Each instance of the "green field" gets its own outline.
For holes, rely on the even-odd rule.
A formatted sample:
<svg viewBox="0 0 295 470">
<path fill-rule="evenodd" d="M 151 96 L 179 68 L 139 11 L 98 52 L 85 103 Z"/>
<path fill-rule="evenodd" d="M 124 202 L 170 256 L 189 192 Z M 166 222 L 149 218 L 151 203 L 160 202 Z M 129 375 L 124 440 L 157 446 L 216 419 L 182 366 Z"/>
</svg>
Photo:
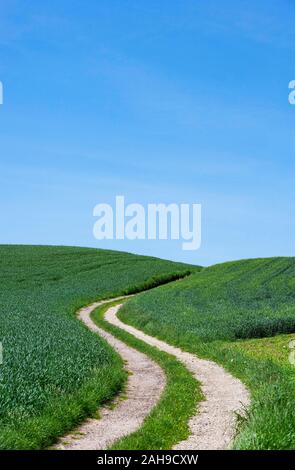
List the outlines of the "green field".
<svg viewBox="0 0 295 470">
<path fill-rule="evenodd" d="M 104 340 L 89 331 L 76 317 L 75 313 L 79 308 L 97 300 L 151 289 L 128 300 L 118 315 L 121 319 L 150 334 L 198 355 L 217 361 L 251 388 L 252 404 L 245 418 L 241 418 L 234 446 L 238 449 L 295 449 L 295 366 L 289 362 L 289 342 L 295 338 L 295 258 L 257 259 L 226 263 L 203 269 L 153 258 L 117 252 L 82 248 L 2 245 L 0 249 L 0 340 L 3 344 L 3 362 L 0 366 L 0 449 L 35 449 L 48 447 L 87 416 L 95 413 L 99 405 L 110 399 L 123 388 L 126 378 L 121 359 Z M 167 378 L 165 393 L 141 429 L 117 443 L 114 448 L 169 448 L 176 440 L 185 438 L 188 434 L 187 421 L 201 395 L 194 380 L 176 360 L 137 340 L 125 332 L 106 324 L 101 317 L 104 307 L 94 314 L 96 321 L 126 342 L 154 358 L 165 370 Z"/>
<path fill-rule="evenodd" d="M 112 397 L 122 386 L 125 380 L 121 360 L 103 340 L 90 332 L 75 317 L 75 310 L 96 300 L 143 290 L 185 275 L 195 269 L 187 265 L 146 257 L 117 252 L 82 248 L 22 246 L 2 246 L 0 251 L 0 340 L 3 344 L 4 357 L 0 370 L 0 449 L 25 449 L 42 448 L 51 444 L 57 436 L 63 434 L 84 417 L 94 412 L 99 404 Z"/>
<path fill-rule="evenodd" d="M 252 392 L 252 405 L 246 419 L 241 421 L 238 435 L 234 447 L 242 449 L 295 449 L 295 367 L 288 362 L 288 343 L 295 335 L 279 335 L 295 332 L 295 258 L 274 258 L 272 259 L 260 259 L 226 263 L 206 268 L 181 281 L 169 284 L 141 294 L 127 302 L 119 315 L 122 320 L 133 325 L 151 335 L 156 336 L 189 351 L 214 360 L 220 363 L 246 383 Z"/>
</svg>

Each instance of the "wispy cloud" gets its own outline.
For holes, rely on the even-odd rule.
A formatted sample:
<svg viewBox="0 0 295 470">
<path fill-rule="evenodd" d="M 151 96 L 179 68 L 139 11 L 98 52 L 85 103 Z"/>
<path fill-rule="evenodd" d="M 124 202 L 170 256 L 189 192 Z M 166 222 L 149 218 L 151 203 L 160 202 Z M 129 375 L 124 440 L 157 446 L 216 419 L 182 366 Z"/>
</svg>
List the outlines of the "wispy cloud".
<svg viewBox="0 0 295 470">
<path fill-rule="evenodd" d="M 294 3 L 284 0 L 263 0 L 259 2 L 252 0 L 241 0 L 237 2 L 234 0 L 226 0 L 222 2 L 214 0 L 209 0 L 205 2 L 197 2 L 193 8 L 196 14 L 192 16 L 191 25 L 201 29 L 209 35 L 225 33 L 231 36 L 239 35 L 254 41 L 283 47 L 294 48 L 295 30 L 294 31 L 295 11 Z M 198 21 L 199 17 L 204 20 L 199 23 Z"/>
</svg>

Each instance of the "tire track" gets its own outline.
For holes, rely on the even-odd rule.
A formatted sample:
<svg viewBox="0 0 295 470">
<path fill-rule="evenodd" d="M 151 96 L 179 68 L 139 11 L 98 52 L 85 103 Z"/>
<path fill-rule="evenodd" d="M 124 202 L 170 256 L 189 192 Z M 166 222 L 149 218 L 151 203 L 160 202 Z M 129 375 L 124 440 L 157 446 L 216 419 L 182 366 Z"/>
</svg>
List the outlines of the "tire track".
<svg viewBox="0 0 295 470">
<path fill-rule="evenodd" d="M 195 415 L 191 417 L 189 424 L 191 433 L 188 439 L 177 444 L 173 449 L 184 450 L 220 450 L 230 448 L 236 431 L 236 424 L 237 414 L 243 415 L 250 402 L 250 396 L 248 390 L 241 381 L 235 378 L 220 366 L 212 361 L 201 359 L 190 353 L 183 351 L 179 348 L 170 345 L 156 338 L 152 337 L 133 327 L 120 321 L 117 316 L 117 311 L 109 309 L 105 316 L 105 320 L 117 327 L 122 329 L 148 344 L 174 356 L 185 365 L 197 380 L 201 383 L 201 387 L 205 400 L 201 402 Z"/>
<path fill-rule="evenodd" d="M 113 404 L 115 407 L 103 407 L 99 409 L 100 419 L 88 419 L 73 432 L 61 439 L 55 448 L 63 450 L 103 450 L 108 448 L 117 440 L 135 431 L 140 428 L 143 422 L 158 401 L 165 387 L 166 381 L 165 374 L 159 366 L 146 355 L 130 347 L 107 332 L 97 326 L 90 317 L 91 312 L 100 306 L 111 301 L 110 300 L 95 303 L 81 310 L 78 315 L 81 321 L 92 331 L 103 337 L 122 357 L 129 375 L 126 388 L 124 391 L 124 400 L 117 397 Z M 108 313 L 115 314 L 120 307 L 120 305 L 108 309 Z"/>
<path fill-rule="evenodd" d="M 126 298 L 126 296 L 95 303 L 79 311 L 79 317 L 90 330 L 95 332 L 107 340 L 110 345 L 119 353 L 126 363 L 126 368 L 130 373 L 125 393 L 127 397 L 123 402 L 119 397 L 115 400 L 115 407 L 111 409 L 107 407 L 100 408 L 101 419 L 89 419 L 76 430 L 76 434 L 72 433 L 62 438 L 56 448 L 66 450 L 82 450 L 86 449 L 99 450 L 106 449 L 119 439 L 139 429 L 150 412 L 157 403 L 165 387 L 166 381 L 164 373 L 160 367 L 146 355 L 128 346 L 123 342 L 97 326 L 90 317 L 91 312 L 101 305 Z M 105 314 L 105 320 L 148 344 L 176 357 L 179 361 L 183 363 L 196 379 L 201 383 L 201 387 L 205 400 L 200 403 L 196 412 L 189 422 L 191 434 L 189 438 L 175 445 L 173 449 L 182 450 L 221 450 L 230 448 L 236 431 L 236 422 L 237 414 L 243 415 L 250 402 L 249 392 L 242 382 L 234 377 L 220 366 L 212 361 L 201 359 L 193 354 L 186 352 L 163 341 L 150 336 L 118 319 L 117 314 L 122 304 L 109 308 Z"/>
</svg>

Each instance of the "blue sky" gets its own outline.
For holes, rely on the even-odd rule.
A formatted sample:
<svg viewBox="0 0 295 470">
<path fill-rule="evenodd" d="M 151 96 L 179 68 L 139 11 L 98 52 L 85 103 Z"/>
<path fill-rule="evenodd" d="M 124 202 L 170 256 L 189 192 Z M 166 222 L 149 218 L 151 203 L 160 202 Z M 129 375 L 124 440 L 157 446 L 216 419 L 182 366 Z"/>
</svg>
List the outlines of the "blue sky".
<svg viewBox="0 0 295 470">
<path fill-rule="evenodd" d="M 50 0 L 36 1 L 2 0 L 0 10 L 0 79 L 4 85 L 4 105 L 0 107 L 0 198 L 1 220 L 0 243 L 63 244 L 119 249 L 206 265 L 232 259 L 294 254 L 295 223 L 294 219 L 295 127 L 295 107 L 288 103 L 288 83 L 295 78 L 295 6 L 293 1 L 276 0 L 246 1 L 148 0 L 87 0 Z M 93 238 L 93 207 L 100 202 L 112 203 L 117 194 L 124 194 L 128 202 L 189 202 L 202 203 L 202 248 L 194 252 L 183 252 L 179 241 L 98 241 Z"/>
</svg>

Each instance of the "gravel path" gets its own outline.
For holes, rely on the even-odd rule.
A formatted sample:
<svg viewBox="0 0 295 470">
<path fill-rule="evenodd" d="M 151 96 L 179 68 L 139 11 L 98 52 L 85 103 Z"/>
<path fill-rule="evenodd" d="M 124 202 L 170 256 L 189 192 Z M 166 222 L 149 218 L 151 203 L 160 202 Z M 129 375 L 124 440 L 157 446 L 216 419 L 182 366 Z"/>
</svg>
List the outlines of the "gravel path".
<svg viewBox="0 0 295 470">
<path fill-rule="evenodd" d="M 108 309 L 105 315 L 105 320 L 149 344 L 174 356 L 185 365 L 192 374 L 200 383 L 205 400 L 200 403 L 195 415 L 191 417 L 189 424 L 191 433 L 188 439 L 177 444 L 173 449 L 184 450 L 194 449 L 199 450 L 214 450 L 230 448 L 236 430 L 236 413 L 243 414 L 250 402 L 249 392 L 242 383 L 214 362 L 201 359 L 196 356 L 148 335 L 137 329 L 120 321 L 116 315 L 121 305 L 117 305 Z M 165 375 L 160 367 L 153 361 L 145 355 L 137 351 L 95 325 L 90 317 L 90 313 L 99 306 L 112 300 L 96 303 L 79 311 L 79 318 L 93 331 L 105 338 L 118 352 L 125 361 L 127 370 L 131 372 L 125 393 L 127 398 L 123 401 L 117 398 L 115 407 L 110 408 L 104 407 L 100 410 L 101 419 L 89 419 L 77 429 L 75 433 L 62 438 L 56 448 L 68 450 L 94 449 L 92 450 L 106 449 L 118 439 L 140 428 L 144 420 L 158 401 L 166 383 Z M 123 299 L 122 296 L 111 301 Z"/>
<path fill-rule="evenodd" d="M 249 393 L 245 386 L 237 379 L 223 369 L 222 367 L 211 361 L 200 359 L 196 356 L 148 335 L 137 329 L 120 321 L 116 316 L 117 310 L 110 310 L 105 314 L 105 319 L 110 323 L 126 331 L 149 344 L 174 356 L 181 361 L 201 384 L 202 391 L 206 399 L 200 403 L 196 414 L 191 418 L 189 423 L 191 435 L 188 439 L 177 444 L 173 449 L 186 450 L 192 449 L 203 450 L 217 450 L 230 448 L 235 433 L 236 425 L 236 413 L 243 414 L 250 401 Z"/>
<path fill-rule="evenodd" d="M 103 450 L 108 448 L 117 440 L 135 431 L 140 428 L 145 418 L 157 403 L 164 388 L 166 383 L 166 378 L 161 368 L 147 356 L 130 347 L 102 329 L 96 326 L 90 317 L 91 312 L 99 306 L 108 302 L 102 301 L 82 309 L 79 313 L 79 317 L 90 329 L 106 339 L 111 346 L 119 353 L 124 360 L 129 374 L 126 390 L 123 393 L 127 396 L 123 400 L 118 397 L 115 401 L 115 407 L 104 407 L 99 410 L 100 419 L 88 419 L 72 433 L 63 437 L 55 448 L 63 450 Z M 120 306 L 117 306 L 108 308 L 108 313 L 114 315 Z"/>
</svg>

